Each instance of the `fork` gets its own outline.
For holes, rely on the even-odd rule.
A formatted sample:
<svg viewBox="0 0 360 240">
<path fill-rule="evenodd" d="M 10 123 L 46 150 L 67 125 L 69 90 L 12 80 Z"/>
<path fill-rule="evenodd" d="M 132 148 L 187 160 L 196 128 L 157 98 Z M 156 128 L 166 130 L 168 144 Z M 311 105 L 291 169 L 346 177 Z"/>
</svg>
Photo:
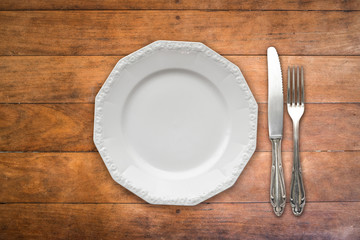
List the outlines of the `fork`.
<svg viewBox="0 0 360 240">
<path fill-rule="evenodd" d="M 303 67 L 301 67 L 301 75 L 299 71 L 299 67 L 296 67 L 296 85 L 295 82 L 295 67 L 293 67 L 291 72 L 290 66 L 288 69 L 288 74 L 287 97 L 287 109 L 293 123 L 293 142 L 294 146 L 293 161 L 292 176 L 291 181 L 290 198 L 290 202 L 292 209 L 293 214 L 296 216 L 300 216 L 303 211 L 305 203 L 305 193 L 302 176 L 302 172 L 300 163 L 299 148 L 299 128 L 300 120 L 303 114 L 305 109 L 304 102 L 304 80 Z M 301 87 L 300 84 L 300 74 L 301 76 Z M 292 77 L 292 81 L 290 81 L 291 75 Z M 292 83 L 290 88 L 290 82 Z"/>
</svg>

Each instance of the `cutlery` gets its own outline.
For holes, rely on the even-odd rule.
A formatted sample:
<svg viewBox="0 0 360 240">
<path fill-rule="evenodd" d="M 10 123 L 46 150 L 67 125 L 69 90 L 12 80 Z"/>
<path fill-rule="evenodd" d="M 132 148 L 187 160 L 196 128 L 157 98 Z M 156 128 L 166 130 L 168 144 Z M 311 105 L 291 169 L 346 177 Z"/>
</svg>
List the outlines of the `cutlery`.
<svg viewBox="0 0 360 240">
<path fill-rule="evenodd" d="M 281 146 L 283 131 L 283 95 L 282 76 L 280 62 L 276 49 L 270 46 L 267 50 L 268 78 L 268 121 L 269 135 L 272 145 L 272 165 L 271 172 L 270 195 L 270 199 L 274 212 L 277 216 L 281 216 L 284 210 L 286 202 L 286 196 L 281 154 Z"/>
<path fill-rule="evenodd" d="M 300 216 L 303 211 L 305 203 L 305 193 L 301 169 L 299 151 L 299 128 L 300 120 L 304 112 L 305 107 L 304 104 L 304 82 L 303 67 L 301 67 L 301 75 L 299 72 L 299 67 L 296 67 L 296 84 L 295 81 L 295 67 L 292 68 L 292 75 L 291 73 L 290 67 L 288 67 L 288 76 L 287 99 L 287 109 L 293 123 L 293 140 L 294 146 L 293 161 L 292 176 L 291 180 L 290 197 L 290 202 L 292 209 L 293 214 L 296 216 Z M 301 78 L 301 87 L 300 84 L 300 76 Z M 289 80 L 292 76 L 292 81 Z M 289 86 L 291 81 L 291 87 Z"/>
</svg>

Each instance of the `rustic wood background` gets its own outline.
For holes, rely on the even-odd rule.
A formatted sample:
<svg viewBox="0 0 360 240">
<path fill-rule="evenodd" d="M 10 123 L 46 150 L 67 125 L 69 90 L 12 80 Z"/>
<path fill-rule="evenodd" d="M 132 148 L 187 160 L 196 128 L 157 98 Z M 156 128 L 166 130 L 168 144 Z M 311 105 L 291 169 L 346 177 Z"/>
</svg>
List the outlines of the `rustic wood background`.
<svg viewBox="0 0 360 240">
<path fill-rule="evenodd" d="M 360 6 L 360 1 L 314 0 L 271 0 L 267 1 L 233 0 L 171 0 L 105 0 L 101 1 L 45 0 L 22 1 L 18 0 L 1 0 L 0 5 L 0 225 L 0 239 L 32 238 L 37 239 L 120 239 L 150 238 L 157 239 L 220 239 L 224 238 L 239 239 L 360 239 Z M 158 39 L 200 41 L 231 60 L 240 67 L 259 104 L 259 116 L 257 150 L 234 187 L 195 207 L 161 206 L 149 205 L 113 181 L 110 176 L 92 141 L 94 102 L 95 95 L 117 61 L 122 57 Z M 301 64 L 305 67 L 306 93 L 306 108 L 301 130 L 301 155 L 307 198 L 305 213 L 299 218 L 294 217 L 288 203 L 282 218 L 275 217 L 269 202 L 269 190 L 271 155 L 267 126 L 267 85 L 266 50 L 271 45 L 278 48 L 284 72 L 290 64 Z M 283 155 L 287 192 L 290 186 L 292 139 L 290 119 L 285 111 Z"/>
</svg>

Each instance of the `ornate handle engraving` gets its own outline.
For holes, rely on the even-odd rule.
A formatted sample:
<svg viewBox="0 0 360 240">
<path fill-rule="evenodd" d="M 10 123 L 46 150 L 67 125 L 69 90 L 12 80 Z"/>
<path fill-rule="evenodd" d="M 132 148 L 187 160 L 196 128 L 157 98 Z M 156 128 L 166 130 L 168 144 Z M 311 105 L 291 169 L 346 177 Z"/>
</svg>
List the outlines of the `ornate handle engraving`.
<svg viewBox="0 0 360 240">
<path fill-rule="evenodd" d="M 305 202 L 305 192 L 304 188 L 302 175 L 300 162 L 299 151 L 299 124 L 298 120 L 293 122 L 294 140 L 294 146 L 293 165 L 292 174 L 290 194 L 290 202 L 292 209 L 293 214 L 296 216 L 300 216 L 302 213 L 304 208 Z"/>
<path fill-rule="evenodd" d="M 297 216 L 301 215 L 303 211 L 305 203 L 305 194 L 303 182 L 302 177 L 301 169 L 295 170 L 293 167 L 292 175 L 291 186 L 290 201 L 292 209 L 293 214 Z"/>
<path fill-rule="evenodd" d="M 277 138 L 279 139 L 271 139 L 272 145 L 272 164 L 271 175 L 270 196 L 270 200 L 274 211 L 277 216 L 281 216 L 284 210 L 286 202 L 286 196 L 284 178 L 281 156 L 281 138 Z"/>
</svg>

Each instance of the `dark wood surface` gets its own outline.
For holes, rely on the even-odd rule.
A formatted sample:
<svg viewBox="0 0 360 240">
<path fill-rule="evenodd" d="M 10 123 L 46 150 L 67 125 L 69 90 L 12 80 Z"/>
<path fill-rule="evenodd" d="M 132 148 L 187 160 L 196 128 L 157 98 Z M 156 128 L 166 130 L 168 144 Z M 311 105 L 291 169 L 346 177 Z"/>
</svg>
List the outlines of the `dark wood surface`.
<svg viewBox="0 0 360 240">
<path fill-rule="evenodd" d="M 138 238 L 171 239 L 360 239 L 360 233 L 360 32 L 360 1 L 350 1 L 286 1 L 212 0 L 136 1 L 130 0 L 79 1 L 57 0 L 13 1 L 5 0 L 0 2 L 0 221 L 0 239 L 134 239 Z M 258 139 L 256 152 L 234 186 L 230 189 L 194 207 L 162 206 L 149 205 L 113 181 L 108 172 L 92 141 L 94 101 L 95 96 L 116 62 L 125 55 L 157 39 L 200 41 L 222 54 L 240 67 L 259 105 Z M 273 213 L 269 201 L 271 149 L 267 134 L 267 83 L 266 48 L 271 45 L 278 47 L 284 74 L 288 65 L 303 65 L 305 69 L 306 108 L 301 127 L 301 155 L 307 199 L 305 211 L 301 218 L 293 216 L 288 202 L 283 217 L 277 218 Z M 283 159 L 286 185 L 289 193 L 292 154 L 292 130 L 290 119 L 285 110 L 284 123 Z"/>
<path fill-rule="evenodd" d="M 271 217 L 272 212 L 267 203 L 240 203 L 203 204 L 193 207 L 159 206 L 144 204 L 72 204 L 27 204 L 19 203 L 8 205 L 0 205 L 0 210 L 2 214 L 0 221 L 2 228 L 6 235 L 1 233 L 4 237 L 15 236 L 19 238 L 74 239 L 184 239 L 290 239 L 358 239 L 358 224 L 360 220 L 358 212 L 360 206 L 359 202 L 351 203 L 347 202 L 339 203 L 327 202 L 323 203 L 311 202 L 307 204 L 306 218 L 298 219 L 293 216 L 290 209 L 286 208 L 282 218 Z"/>
<path fill-rule="evenodd" d="M 202 10 L 360 10 L 360 3 L 356 0 L 348 0 L 344 1 L 330 0 L 270 0 L 262 2 L 249 0 L 200 0 L 196 1 L 190 0 L 110 0 L 104 0 L 100 2 L 97 0 L 76 1 L 68 0 L 53 0 L 51 1 L 43 0 L 23 1 L 21 0 L 2 0 L 0 3 L 0 9 L 3 10 L 85 10 L 141 10 L 170 10 L 174 9 L 183 10 L 189 10 L 193 9 Z"/>
<path fill-rule="evenodd" d="M 62 153 L 58 152 L 40 153 L 5 153 L 0 155 L 0 176 L 9 180 L 3 183 L 0 189 L 0 202 L 53 203 L 72 203 L 76 202 L 83 203 L 146 203 L 119 185 L 111 179 L 101 158 L 97 152 L 80 152 Z M 356 170 L 360 168 L 360 155 L 356 152 L 301 152 L 304 178 L 307 192 L 307 201 L 312 202 L 355 202 L 360 201 L 360 192 L 349 186 L 360 181 L 360 176 Z M 271 152 L 256 152 L 235 185 L 230 189 L 206 201 L 210 203 L 249 203 L 256 202 L 267 203 L 269 195 L 267 190 L 270 183 Z M 290 182 L 290 176 L 292 164 L 292 152 L 283 152 L 283 158 L 286 183 Z M 323 187 L 318 187 L 320 182 Z"/>
<path fill-rule="evenodd" d="M 273 45 L 279 49 L 279 54 L 286 55 L 360 55 L 359 35 L 360 27 L 358 11 L 236 11 L 162 10 L 82 11 L 55 11 L 4 11 L 0 13 L 0 42 L 0 55 L 113 55 L 128 54 L 156 40 L 173 40 L 196 41 L 202 42 L 221 54 L 231 55 L 235 54 L 254 55 L 264 55 L 268 46 Z"/>
</svg>

